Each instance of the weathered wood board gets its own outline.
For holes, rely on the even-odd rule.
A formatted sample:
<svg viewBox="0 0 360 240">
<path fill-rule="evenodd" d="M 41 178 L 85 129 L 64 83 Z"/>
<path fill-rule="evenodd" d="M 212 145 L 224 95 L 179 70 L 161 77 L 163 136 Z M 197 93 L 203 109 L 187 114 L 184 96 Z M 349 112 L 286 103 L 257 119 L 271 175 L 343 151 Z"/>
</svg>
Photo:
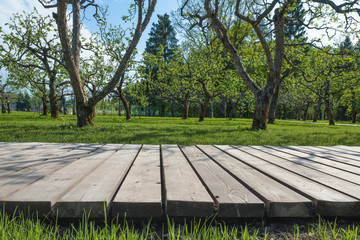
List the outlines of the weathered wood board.
<svg viewBox="0 0 360 240">
<path fill-rule="evenodd" d="M 34 211 L 36 210 L 41 216 L 51 213 L 51 208 L 54 203 L 79 182 L 96 168 L 105 160 L 109 157 L 114 154 L 119 147 L 119 145 L 105 145 L 84 157 L 77 160 L 33 183 L 19 190 L 3 199 L 6 203 L 6 209 L 13 210 L 17 205 L 20 210 L 26 210 L 29 208 Z"/>
<path fill-rule="evenodd" d="M 88 145 L 84 145 L 74 150 L 65 153 L 65 154 L 49 159 L 45 162 L 26 168 L 16 172 L 12 171 L 4 176 L 0 177 L 0 200 L 9 195 L 44 177 L 50 174 L 72 162 L 82 157 L 84 157 L 93 151 L 94 151 L 103 145 L 95 144 L 90 144 Z"/>
<path fill-rule="evenodd" d="M 345 180 L 351 182 L 358 184 L 360 184 L 360 178 L 357 174 L 351 173 L 347 171 L 336 168 L 330 167 L 332 166 L 322 164 L 318 158 L 316 161 L 312 161 L 317 158 L 313 158 L 309 159 L 303 157 L 295 156 L 277 149 L 281 147 L 262 147 L 256 146 L 256 148 L 267 153 L 280 157 L 286 160 L 294 162 L 325 173 Z"/>
<path fill-rule="evenodd" d="M 304 147 L 292 146 L 288 146 L 288 148 L 306 153 L 324 158 L 330 159 L 336 161 L 341 162 L 341 163 L 350 165 L 354 167 L 360 168 L 360 156 L 357 161 L 355 156 L 353 156 L 349 158 L 348 155 L 329 150 L 316 147 Z"/>
<path fill-rule="evenodd" d="M 360 216 L 360 203 L 356 197 L 360 197 L 356 192 L 360 192 L 360 186 L 325 174 L 285 160 L 269 154 L 265 154 L 259 150 L 245 146 L 235 146 L 239 151 L 237 152 L 233 151 L 233 156 L 273 178 L 279 181 L 283 184 L 313 200 L 313 201 L 316 206 L 316 212 L 323 216 Z M 355 195 L 353 198 L 333 189 L 333 188 L 337 188 L 342 190 L 344 188 L 348 189 L 348 193 Z"/>
<path fill-rule="evenodd" d="M 10 214 L 16 210 L 37 212 L 38 216 L 50 215 L 62 218 L 81 218 L 85 212 L 96 218 L 103 218 L 105 213 L 109 216 L 135 218 L 196 217 L 214 216 L 234 218 L 263 217 L 312 217 L 316 214 L 334 217 L 360 217 L 360 147 L 335 146 L 331 147 L 287 146 L 282 147 L 244 146 L 218 146 L 202 145 L 196 146 L 154 145 L 26 143 L 0 143 L 0 202 Z"/>
<path fill-rule="evenodd" d="M 264 174 L 229 155 L 235 154 L 239 151 L 230 146 L 216 145 L 217 148 L 227 153 L 227 154 L 219 154 L 212 156 L 214 160 L 227 169 L 241 182 L 254 192 L 256 192 L 258 197 L 265 202 L 267 209 L 267 217 L 308 217 L 312 215 L 312 202 L 308 199 Z"/>
<path fill-rule="evenodd" d="M 202 183 L 189 164 L 177 145 L 162 145 L 162 156 L 164 176 L 164 182 L 166 195 L 165 208 L 166 213 L 170 216 L 195 217 L 202 217 L 209 216 L 215 213 L 214 201 Z"/>
<path fill-rule="evenodd" d="M 181 149 L 187 157 L 206 186 L 215 198 L 218 205 L 218 217 L 264 217 L 264 202 L 262 201 L 252 193 L 238 181 L 206 155 L 201 150 L 211 155 L 215 149 L 210 146 L 199 146 L 200 149 L 194 146 L 182 146 Z"/>
<path fill-rule="evenodd" d="M 138 153 L 142 145 L 125 145 L 112 155 L 72 189 L 70 190 L 56 202 L 54 208 L 59 217 L 76 218 L 81 218 L 85 213 L 91 217 L 103 218 L 106 210 L 109 211 L 109 207 L 112 199 L 117 191 L 121 183 L 124 179 L 131 165 Z"/>
<path fill-rule="evenodd" d="M 161 181 L 160 158 L 160 146 L 156 145 L 144 145 L 141 150 L 115 197 L 112 204 L 112 213 L 114 217 L 118 215 L 121 217 L 126 216 L 131 218 L 144 217 L 162 217 L 162 200 Z"/>
<path fill-rule="evenodd" d="M 5 155 L 14 153 L 19 152 L 20 152 L 21 155 L 21 151 L 43 146 L 45 144 L 43 143 L 14 143 L 10 144 L 5 144 L 5 146 L 0 148 L 0 156 L 4 156 Z M 0 157 L 0 163 L 1 161 L 2 157 L 1 159 Z"/>
</svg>

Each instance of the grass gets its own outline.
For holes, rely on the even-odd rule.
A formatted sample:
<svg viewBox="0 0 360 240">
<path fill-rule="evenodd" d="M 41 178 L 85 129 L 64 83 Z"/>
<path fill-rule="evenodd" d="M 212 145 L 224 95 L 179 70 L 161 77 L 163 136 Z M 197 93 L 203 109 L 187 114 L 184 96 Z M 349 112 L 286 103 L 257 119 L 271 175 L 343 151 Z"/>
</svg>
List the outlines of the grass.
<svg viewBox="0 0 360 240">
<path fill-rule="evenodd" d="M 183 120 L 179 118 L 135 117 L 130 121 L 126 121 L 123 117 L 111 116 L 97 116 L 95 120 L 96 127 L 76 128 L 76 116 L 61 115 L 59 120 L 33 113 L 14 112 L 0 115 L 0 142 L 73 142 L 92 143 L 96 142 L 109 143 L 173 144 L 193 145 L 198 144 L 273 145 L 360 145 L 360 127 L 319 125 L 290 122 L 279 122 L 269 126 L 267 131 L 255 131 L 251 130 L 252 119 L 236 119 L 231 121 L 227 119 L 206 119 L 201 123 L 196 119 Z M 178 224 L 170 220 L 159 224 L 148 222 L 141 225 L 136 225 L 130 222 L 116 219 L 110 223 L 96 223 L 85 217 L 77 223 L 60 224 L 55 220 L 42 220 L 36 217 L 22 214 L 10 216 L 0 210 L 0 240 L 11 239 L 174 239 L 360 239 L 359 222 L 340 220 L 342 221 L 320 219 L 316 220 L 296 220 L 292 222 L 285 220 L 279 223 L 269 222 L 265 219 L 254 220 L 249 223 L 234 222 L 230 223 L 219 222 L 215 219 L 200 219 Z"/>
<path fill-rule="evenodd" d="M 34 113 L 13 112 L 12 114 L 0 114 L 0 141 L 5 142 L 49 142 L 72 143 L 128 143 L 151 144 L 175 144 L 184 145 L 209 144 L 260 145 L 271 145 L 275 146 L 282 145 L 339 145 L 360 146 L 360 127 L 342 126 L 335 126 L 282 122 L 268 125 L 268 131 L 255 131 L 251 130 L 252 119 L 235 119 L 235 120 L 208 118 L 203 122 L 199 123 L 197 117 L 185 120 L 179 118 L 135 117 L 128 122 L 124 117 L 110 116 L 96 116 L 95 121 L 95 127 L 77 128 L 76 123 L 76 117 L 71 115 L 61 115 L 59 119 L 54 119 Z"/>
<path fill-rule="evenodd" d="M 137 225 L 116 219 L 110 223 L 105 220 L 103 224 L 98 224 L 84 216 L 77 224 L 71 223 L 66 226 L 61 226 L 55 221 L 50 222 L 42 220 L 36 217 L 31 217 L 20 214 L 9 216 L 4 211 L 0 213 L 0 239 L 4 240 L 23 239 L 89 239 L 161 239 L 177 240 L 178 239 L 279 239 L 338 239 L 355 240 L 360 238 L 359 224 L 354 222 L 351 224 L 345 221 L 341 226 L 335 221 L 324 220 L 320 218 L 301 225 L 290 223 L 264 222 L 264 220 L 250 223 L 234 223 L 228 224 L 224 222 L 216 222 L 215 219 L 200 219 L 178 224 L 170 220 L 159 225 L 152 224 L 151 221 Z"/>
</svg>

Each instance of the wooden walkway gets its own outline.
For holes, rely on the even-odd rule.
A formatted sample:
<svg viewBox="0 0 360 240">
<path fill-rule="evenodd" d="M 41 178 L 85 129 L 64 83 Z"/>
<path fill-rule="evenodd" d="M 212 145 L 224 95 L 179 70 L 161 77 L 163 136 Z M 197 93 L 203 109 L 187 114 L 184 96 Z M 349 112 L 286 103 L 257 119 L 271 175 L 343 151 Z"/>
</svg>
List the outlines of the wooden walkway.
<svg viewBox="0 0 360 240">
<path fill-rule="evenodd" d="M 108 215 L 125 215 L 130 218 L 157 217 L 171 216 L 176 217 L 202 217 L 216 214 L 220 217 L 309 217 L 319 214 L 323 216 L 360 216 L 360 147 L 306 147 L 219 146 L 202 145 L 198 146 L 156 145 L 82 144 L 25 143 L 0 143 L 0 202 L 9 213 L 17 209 L 36 211 L 41 215 L 57 215 L 62 218 L 80 218 L 84 212 L 90 213 L 92 217 L 103 217 L 105 207 Z"/>
</svg>

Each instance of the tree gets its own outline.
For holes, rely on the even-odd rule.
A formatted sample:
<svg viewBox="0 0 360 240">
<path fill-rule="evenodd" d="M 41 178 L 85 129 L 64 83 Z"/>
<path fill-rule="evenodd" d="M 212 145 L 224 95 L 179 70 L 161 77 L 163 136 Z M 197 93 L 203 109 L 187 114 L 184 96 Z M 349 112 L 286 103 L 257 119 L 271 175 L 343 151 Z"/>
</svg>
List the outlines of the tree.
<svg viewBox="0 0 360 240">
<path fill-rule="evenodd" d="M 145 80 L 149 81 L 150 76 L 152 83 L 148 84 L 157 84 L 158 77 L 157 74 L 157 67 L 152 65 L 147 60 L 146 62 L 147 56 L 154 55 L 161 51 L 161 56 L 166 63 L 172 59 L 177 48 L 177 44 L 176 33 L 173 27 L 168 14 L 158 15 L 158 22 L 153 24 L 151 30 L 149 34 L 149 38 L 146 43 L 146 46 L 144 54 L 145 63 L 144 70 Z M 152 93 L 150 89 L 146 89 L 149 91 L 149 95 L 155 95 L 153 96 L 149 96 L 150 101 L 154 104 L 158 101 L 163 99 L 159 98 L 162 94 L 158 92 Z M 165 106 L 162 102 L 161 107 L 161 116 L 165 116 Z"/>
<path fill-rule="evenodd" d="M 45 8 L 56 8 L 57 12 L 54 15 L 58 28 L 59 35 L 65 61 L 65 67 L 69 75 L 70 81 L 76 100 L 77 125 L 80 127 L 88 125 L 94 125 L 95 105 L 103 99 L 115 89 L 127 67 L 133 53 L 139 41 L 142 34 L 149 22 L 155 7 L 157 0 L 148 0 L 147 8 L 144 5 L 147 0 L 140 0 L 134 1 L 129 12 L 134 14 L 137 13 L 137 20 L 134 31 L 131 33 L 130 40 L 125 48 L 125 43 L 117 45 L 122 46 L 122 51 L 115 52 L 119 58 L 119 63 L 111 78 L 107 81 L 106 86 L 101 89 L 95 96 L 88 97 L 84 85 L 84 81 L 81 77 L 79 65 L 80 64 L 81 40 L 81 9 L 85 9 L 92 6 L 98 10 L 99 6 L 95 4 L 93 0 L 75 0 L 71 2 L 64 0 L 53 1 L 43 0 L 39 0 Z M 69 31 L 67 19 L 69 5 L 71 5 L 72 15 L 71 37 L 68 35 Z M 129 21 L 131 16 L 124 18 Z M 110 31 L 104 33 L 111 35 Z"/>
<path fill-rule="evenodd" d="M 307 41 L 306 33 L 306 29 L 304 25 L 302 23 L 306 22 L 305 21 L 306 10 L 304 9 L 303 4 L 302 2 L 295 2 L 292 7 L 291 7 L 287 13 L 287 23 L 285 26 L 285 38 L 291 42 L 294 43 L 303 43 Z"/>
<path fill-rule="evenodd" d="M 31 109 L 30 94 L 26 91 L 23 92 L 25 93 L 19 92 L 16 101 L 16 110 L 19 111 L 30 111 Z"/>
<path fill-rule="evenodd" d="M 62 68 L 61 49 L 54 25 L 55 21 L 48 16 L 42 17 L 35 8 L 32 13 L 27 13 L 23 12 L 22 14 L 17 13 L 11 18 L 11 22 L 6 24 L 10 30 L 9 34 L 2 30 L 0 33 L 3 40 L 3 46 L 1 50 L 2 60 L 9 71 L 13 71 L 17 74 L 22 74 L 21 71 L 28 75 L 27 69 L 32 68 L 36 68 L 46 73 L 49 80 L 47 84 L 49 85 L 49 96 L 51 112 L 51 117 L 58 118 L 58 101 L 57 88 L 60 83 L 59 76 L 63 73 Z M 23 85 L 28 81 L 24 79 L 22 85 Z M 33 85 L 30 81 L 30 86 L 34 86 Z"/>
<path fill-rule="evenodd" d="M 126 112 L 126 120 L 130 120 L 132 118 L 131 113 L 131 109 L 128 101 L 127 100 L 123 90 L 123 86 L 124 88 L 126 78 L 125 73 L 122 76 L 118 85 L 112 93 L 112 97 L 119 100 L 119 116 L 121 115 L 121 111 L 120 102 L 122 102 Z"/>
<path fill-rule="evenodd" d="M 26 87 L 32 94 L 32 95 L 37 97 L 41 99 L 43 108 L 43 115 L 48 115 L 48 91 L 47 87 L 48 83 L 46 81 L 46 73 L 34 67 L 20 67 L 15 70 L 10 71 L 8 79 L 8 83 L 13 86 L 20 90 Z"/>
<path fill-rule="evenodd" d="M 296 45 L 301 44 L 295 48 L 294 46 L 290 47 L 287 51 L 287 57 L 290 58 L 290 55 L 294 55 L 291 58 L 295 64 L 301 61 L 296 57 L 298 52 L 306 52 L 307 48 L 301 45 L 307 41 L 306 32 L 305 26 L 301 23 L 305 22 L 305 16 L 306 12 L 303 7 L 303 3 L 299 2 L 295 2 L 293 6 L 289 10 L 287 14 L 287 23 L 285 26 L 284 35 L 285 33 L 285 43 Z M 269 111 L 268 123 L 274 123 L 276 114 L 277 105 L 280 91 L 280 87 L 282 82 L 289 77 L 289 76 L 293 71 L 293 69 L 287 69 L 284 73 L 279 84 L 275 89 L 274 94 L 272 98 L 270 106 Z M 292 59 L 295 58 L 296 60 Z"/>
<path fill-rule="evenodd" d="M 7 81 L 7 79 L 3 79 L 3 77 L 4 76 L 0 75 L 0 97 L 1 111 L 3 113 L 9 113 L 11 112 L 10 103 L 13 97 L 13 90 L 10 86 Z"/>
<path fill-rule="evenodd" d="M 225 1 L 219 1 L 205 0 L 203 3 L 203 10 L 199 9 L 186 11 L 185 15 L 197 20 L 197 25 L 204 25 L 208 18 L 211 22 L 211 26 L 229 53 L 238 72 L 242 79 L 253 94 L 255 98 L 255 105 L 252 129 L 266 129 L 270 105 L 275 89 L 280 85 L 283 74 L 283 68 L 285 53 L 285 27 L 288 13 L 296 2 L 291 0 L 281 2 L 277 0 L 261 3 L 253 1 L 246 4 L 242 4 L 241 0 L 236 0 L 233 12 L 227 12 L 227 16 L 224 15 L 224 9 L 233 4 L 233 2 Z M 229 25 L 223 22 L 227 17 L 240 20 L 246 22 L 253 30 L 256 34 L 256 38 L 260 44 L 266 58 L 267 68 L 267 78 L 265 86 L 261 87 L 254 80 L 244 66 L 242 58 L 229 36 Z M 360 9 L 354 8 L 358 5 L 356 1 L 337 5 L 330 0 L 326 1 L 322 0 L 315 0 L 307 3 L 307 7 L 313 11 L 307 11 L 310 15 L 309 22 L 302 24 L 310 26 L 320 18 L 325 18 L 321 13 L 321 8 L 328 6 L 336 13 L 346 14 L 352 12 L 360 12 Z M 275 32 L 275 39 L 270 41 L 266 37 L 270 32 Z M 190 0 L 185 0 L 182 8 L 183 10 Z M 261 26 L 266 26 L 271 24 L 272 28 L 261 28 Z M 325 28 L 329 25 L 324 24 L 324 27 L 318 27 L 317 29 Z M 349 17 L 348 20 L 354 20 Z M 346 22 L 351 24 L 351 21 Z"/>
</svg>

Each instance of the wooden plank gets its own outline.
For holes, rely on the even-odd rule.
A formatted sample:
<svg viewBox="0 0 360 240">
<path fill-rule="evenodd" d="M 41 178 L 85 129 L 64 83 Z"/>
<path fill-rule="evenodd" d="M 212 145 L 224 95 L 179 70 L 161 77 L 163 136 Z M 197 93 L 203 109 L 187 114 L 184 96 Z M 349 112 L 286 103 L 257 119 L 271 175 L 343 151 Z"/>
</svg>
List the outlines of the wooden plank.
<svg viewBox="0 0 360 240">
<path fill-rule="evenodd" d="M 354 154 L 358 156 L 359 156 L 360 151 L 360 147 L 358 146 L 347 146 L 339 145 L 337 146 L 332 146 L 331 148 L 334 150 L 339 151 L 345 153 Z"/>
<path fill-rule="evenodd" d="M 51 158 L 63 154 L 80 146 L 82 146 L 78 144 L 44 144 L 41 148 L 34 152 L 30 152 L 30 150 L 23 150 L 24 156 L 19 158 L 15 157 L 9 157 L 13 155 L 6 155 L 7 160 L 2 161 L 0 167 L 0 177 L 3 176 L 2 172 L 9 171 L 18 171 L 27 167 L 38 164 Z"/>
<path fill-rule="evenodd" d="M 164 176 L 164 182 L 166 194 L 165 209 L 166 214 L 170 216 L 193 217 L 202 217 L 209 216 L 215 213 L 215 208 L 213 200 L 189 164 L 177 145 L 162 145 L 161 149 L 162 153 Z"/>
<path fill-rule="evenodd" d="M 299 151 L 295 150 L 285 147 L 281 146 L 277 147 L 268 146 L 278 151 L 281 151 L 288 154 L 305 159 L 331 167 L 335 168 L 355 174 L 360 175 L 360 169 L 357 167 L 352 166 L 347 164 L 335 161 L 334 160 L 316 156 L 317 155 L 313 155 Z"/>
<path fill-rule="evenodd" d="M 57 171 L 52 173 L 20 190 L 2 199 L 2 201 L 6 203 L 5 206 L 6 210 L 12 212 L 17 206 L 18 209 L 27 211 L 28 207 L 32 212 L 37 212 L 40 216 L 55 213 L 51 213 L 51 209 L 52 205 L 68 191 L 100 165 L 101 163 L 114 154 L 119 147 L 119 145 L 106 145 L 102 147 L 82 158 L 69 164 Z"/>
<path fill-rule="evenodd" d="M 266 206 L 266 212 L 268 217 L 307 217 L 312 216 L 312 202 L 308 199 L 269 177 L 229 155 L 224 153 L 223 151 L 230 153 L 239 151 L 229 146 L 215 146 L 220 150 L 216 153 L 212 153 L 212 159 L 225 168 L 239 181 L 242 183 L 253 192 L 256 193 L 259 198 L 265 202 Z"/>
<path fill-rule="evenodd" d="M 39 147 L 43 145 L 44 145 L 44 143 L 40 143 L 31 142 L 27 143 L 15 143 L 7 144 L 4 147 L 0 148 L 0 156 L 3 156 L 1 157 L 0 158 L 0 163 L 2 160 L 4 155 L 10 154 L 23 151 L 23 150 L 27 150 L 33 148 Z"/>
<path fill-rule="evenodd" d="M 144 217 L 162 217 L 162 202 L 160 160 L 160 146 L 156 145 L 143 145 L 143 146 L 139 154 L 135 160 L 129 172 L 114 199 L 112 205 L 112 213 L 114 217 L 118 215 L 121 217 L 126 216 L 131 218 Z"/>
<path fill-rule="evenodd" d="M 4 198 L 9 195 L 44 177 L 74 161 L 80 158 L 85 156 L 90 153 L 102 146 L 101 144 L 82 144 L 79 148 L 65 153 L 65 154 L 50 159 L 37 165 L 29 167 L 1 178 L 0 179 L 0 199 Z"/>
<path fill-rule="evenodd" d="M 360 158 L 357 160 L 353 160 L 357 157 L 353 156 L 353 158 L 349 158 L 344 154 L 338 153 L 330 150 L 324 149 L 317 147 L 311 147 L 303 146 L 305 147 L 293 146 L 287 146 L 287 148 L 288 148 L 299 151 L 304 152 L 311 155 L 318 156 L 324 158 L 330 159 L 335 161 L 350 165 L 354 167 L 360 168 Z"/>
<path fill-rule="evenodd" d="M 314 158 L 310 159 L 305 158 L 292 155 L 279 150 L 282 147 L 269 147 L 255 146 L 251 146 L 253 147 L 260 150 L 273 155 L 283 158 L 287 160 L 292 161 L 297 163 L 308 167 L 340 178 L 357 184 L 360 184 L 360 177 L 356 174 L 345 171 L 340 169 L 325 165 L 317 161 L 313 161 Z"/>
<path fill-rule="evenodd" d="M 232 155 L 245 163 L 270 176 L 280 181 L 280 182 L 314 201 L 317 213 L 323 216 L 338 216 L 347 217 L 360 216 L 360 186 L 331 176 L 277 157 L 247 146 L 235 146 L 239 151 L 233 151 Z M 341 192 L 345 187 L 348 193 L 355 195 L 356 199 L 333 189 L 334 188 L 338 188 Z"/>
<path fill-rule="evenodd" d="M 34 157 L 36 158 L 37 155 L 48 151 L 48 150 L 55 149 L 58 147 L 59 147 L 63 144 L 54 144 L 50 143 L 48 144 L 44 144 L 40 146 L 24 149 L 23 149 L 20 151 L 15 152 L 4 155 L 0 157 L 1 161 L 1 166 L 3 166 L 3 164 L 8 164 L 12 162 L 12 161 L 16 162 L 21 160 L 25 160 L 29 158 Z"/>
<path fill-rule="evenodd" d="M 218 212 L 217 216 L 222 217 L 264 217 L 264 202 L 262 201 L 222 168 L 206 155 L 198 148 L 206 149 L 206 146 L 199 146 L 199 148 L 194 146 L 181 146 L 182 151 L 195 169 L 198 174 L 217 202 L 218 206 Z"/>
<path fill-rule="evenodd" d="M 202 145 L 197 145 L 198 149 L 191 146 L 186 146 L 184 151 L 196 170 L 215 197 L 219 204 L 219 210 L 218 217 L 264 217 L 265 206 L 264 202 L 237 180 L 230 174 L 215 162 L 211 157 L 215 155 L 219 154 L 219 150 L 212 146 Z"/>
<path fill-rule="evenodd" d="M 355 147 L 340 146 L 343 148 L 331 147 L 327 147 L 321 146 L 317 148 L 319 148 L 323 150 L 323 151 L 330 152 L 335 155 L 340 156 L 358 161 L 360 161 L 360 152 L 354 151 L 355 149 Z"/>
<path fill-rule="evenodd" d="M 130 167 L 138 153 L 142 145 L 125 145 L 99 166 L 91 173 L 79 183 L 56 202 L 53 208 L 55 212 L 57 212 L 59 217 L 72 218 L 81 218 L 86 212 L 87 216 L 98 218 L 104 218 L 104 205 L 108 212 L 110 208 L 110 203 L 121 183 L 124 179 Z"/>
</svg>

